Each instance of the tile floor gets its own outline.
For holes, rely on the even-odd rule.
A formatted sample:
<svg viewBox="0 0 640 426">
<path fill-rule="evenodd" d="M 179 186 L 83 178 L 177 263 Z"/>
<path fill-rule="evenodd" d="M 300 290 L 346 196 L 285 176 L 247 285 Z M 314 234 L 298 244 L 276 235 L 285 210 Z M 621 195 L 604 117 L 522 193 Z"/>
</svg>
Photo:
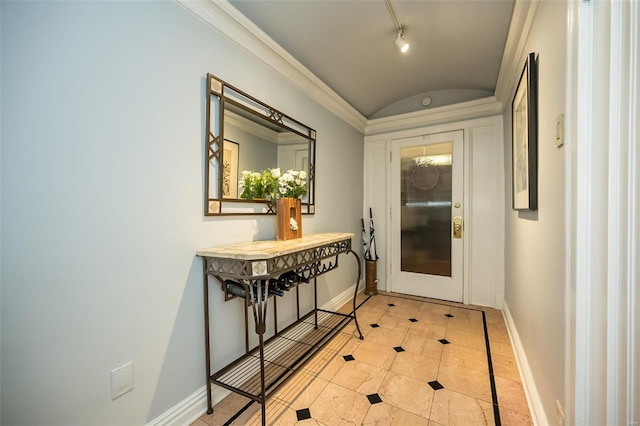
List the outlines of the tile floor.
<svg viewBox="0 0 640 426">
<path fill-rule="evenodd" d="M 512 348 L 501 312 L 497 310 L 389 293 L 370 297 L 359 294 L 357 317 L 365 339 L 359 341 L 353 320 L 295 375 L 269 398 L 266 408 L 268 425 L 524 425 L 532 423 Z M 261 425 L 260 405 L 236 394 L 232 394 L 216 405 L 212 415 L 203 414 L 191 426 L 246 425 Z M 488 361 L 487 342 L 485 338 L 485 324 L 489 342 L 491 366 Z M 349 312 L 349 303 L 340 311 Z M 493 385 L 489 372 L 493 369 Z"/>
</svg>

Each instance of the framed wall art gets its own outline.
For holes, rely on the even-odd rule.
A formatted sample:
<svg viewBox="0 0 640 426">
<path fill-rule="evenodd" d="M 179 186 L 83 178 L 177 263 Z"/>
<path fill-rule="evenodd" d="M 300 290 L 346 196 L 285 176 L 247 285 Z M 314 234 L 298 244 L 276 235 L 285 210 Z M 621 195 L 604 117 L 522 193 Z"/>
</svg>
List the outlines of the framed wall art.
<svg viewBox="0 0 640 426">
<path fill-rule="evenodd" d="M 239 147 L 238 143 L 225 139 L 223 145 L 223 176 L 222 183 L 223 197 L 228 198 L 238 198 L 238 173 Z"/>
<path fill-rule="evenodd" d="M 530 53 L 527 57 L 517 86 L 512 105 L 512 182 L 513 210 L 537 210 L 538 204 L 538 143 L 537 139 L 538 109 L 537 103 L 538 93 L 538 78 L 536 53 Z"/>
</svg>

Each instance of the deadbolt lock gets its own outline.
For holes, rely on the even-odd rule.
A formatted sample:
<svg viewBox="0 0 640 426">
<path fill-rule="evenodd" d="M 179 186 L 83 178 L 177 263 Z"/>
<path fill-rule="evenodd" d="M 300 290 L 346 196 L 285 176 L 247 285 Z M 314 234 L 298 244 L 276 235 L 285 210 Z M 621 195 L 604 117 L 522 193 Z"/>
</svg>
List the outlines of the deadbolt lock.
<svg viewBox="0 0 640 426">
<path fill-rule="evenodd" d="M 462 218 L 461 216 L 455 216 L 453 219 L 453 238 L 458 238 L 458 239 L 462 238 L 463 223 Z"/>
</svg>

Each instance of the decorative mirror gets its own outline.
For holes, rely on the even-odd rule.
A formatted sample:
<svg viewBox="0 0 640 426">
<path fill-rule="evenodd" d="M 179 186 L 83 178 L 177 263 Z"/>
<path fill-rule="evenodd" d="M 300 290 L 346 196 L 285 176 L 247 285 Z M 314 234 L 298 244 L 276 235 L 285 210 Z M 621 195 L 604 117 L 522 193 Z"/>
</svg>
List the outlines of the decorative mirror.
<svg viewBox="0 0 640 426">
<path fill-rule="evenodd" d="M 315 214 L 315 153 L 316 131 L 216 77 L 207 73 L 207 92 L 206 121 L 207 137 L 205 161 L 205 216 L 224 215 L 275 214 L 274 200 L 265 199 L 241 199 L 243 171 L 260 173 L 265 170 L 278 168 L 283 171 L 291 170 L 304 171 L 306 175 L 307 194 L 302 198 L 302 214 Z"/>
</svg>

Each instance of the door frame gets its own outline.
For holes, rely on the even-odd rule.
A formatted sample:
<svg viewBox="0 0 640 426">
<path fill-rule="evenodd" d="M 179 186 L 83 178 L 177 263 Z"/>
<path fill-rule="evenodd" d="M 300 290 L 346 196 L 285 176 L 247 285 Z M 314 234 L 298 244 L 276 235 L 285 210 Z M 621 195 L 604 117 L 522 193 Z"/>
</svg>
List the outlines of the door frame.
<svg viewBox="0 0 640 426">
<path fill-rule="evenodd" d="M 469 129 L 459 123 L 452 123 L 443 125 L 431 126 L 411 131 L 403 131 L 392 134 L 386 143 L 386 150 L 388 161 L 386 165 L 386 174 L 387 178 L 386 195 L 385 222 L 387 247 L 385 248 L 387 252 L 386 261 L 386 291 L 393 291 L 391 262 L 392 258 L 391 254 L 392 228 L 391 212 L 392 204 L 391 196 L 392 192 L 391 171 L 391 157 L 393 149 L 392 145 L 394 140 L 404 139 L 414 137 L 420 137 L 433 134 L 461 131 L 463 135 L 463 218 L 463 224 L 467 230 L 471 225 L 470 218 L 470 197 L 469 192 L 470 188 L 469 175 L 469 159 L 470 155 L 469 142 Z M 462 242 L 463 246 L 462 275 L 463 273 L 462 284 L 462 303 L 466 304 L 470 304 L 470 245 L 466 235 L 465 229 L 465 237 Z"/>
<path fill-rule="evenodd" d="M 411 115 L 411 124 L 399 116 L 392 121 L 388 118 L 372 121 L 371 134 L 365 135 L 364 164 L 364 195 L 362 217 L 369 217 L 369 207 L 373 210 L 376 227 L 376 240 L 380 259 L 377 263 L 378 290 L 390 291 L 390 275 L 388 265 L 390 255 L 388 242 L 391 234 L 388 216 L 389 212 L 390 163 L 389 154 L 391 140 L 459 130 L 463 130 L 464 186 L 464 197 L 463 202 L 466 206 L 463 216 L 466 225 L 463 258 L 463 303 L 501 309 L 504 300 L 505 278 L 505 165 L 508 160 L 505 156 L 503 118 L 501 113 L 490 113 L 486 110 L 487 100 L 480 100 L 420 112 L 419 116 Z M 494 99 L 495 109 L 501 110 L 501 106 Z M 384 121 L 385 129 L 381 128 Z"/>
<path fill-rule="evenodd" d="M 398 216 L 402 213 L 392 209 L 396 207 L 398 194 L 393 192 L 394 190 L 398 191 L 400 188 L 393 188 L 393 183 L 397 181 L 394 174 L 398 172 L 398 167 L 394 167 L 394 162 L 400 161 L 396 158 L 399 154 L 398 145 L 409 140 L 422 139 L 422 143 L 429 138 L 436 137 L 442 135 L 451 135 L 451 143 L 454 144 L 458 133 L 461 135 L 459 157 L 458 161 L 462 162 L 462 167 L 458 170 L 461 174 L 462 198 L 460 199 L 456 198 L 455 201 L 461 201 L 462 205 L 463 229 L 463 236 L 460 241 L 455 242 L 451 234 L 452 244 L 452 250 L 454 244 L 458 243 L 462 246 L 460 252 L 459 270 L 453 271 L 456 262 L 452 262 L 452 279 L 457 272 L 461 275 L 460 280 L 462 296 L 461 300 L 451 300 L 459 303 L 464 301 L 465 291 L 465 279 L 466 275 L 465 268 L 466 233 L 464 229 L 468 215 L 466 213 L 468 197 L 466 196 L 467 176 L 465 168 L 465 133 L 464 129 L 459 129 L 443 132 L 436 132 L 418 136 L 414 136 L 407 138 L 392 138 L 387 145 L 387 147 L 390 157 L 389 165 L 388 194 L 389 194 L 388 201 L 390 214 L 387 217 L 389 224 L 389 238 L 387 239 L 391 254 L 387 259 L 388 271 L 390 278 L 387 282 L 391 291 L 397 291 L 392 278 L 395 270 L 396 274 L 400 273 L 400 265 L 392 265 L 395 257 L 398 262 L 398 257 L 393 255 L 394 248 L 400 251 L 399 247 L 394 246 L 394 242 L 401 241 L 401 238 L 394 234 L 394 222 L 398 220 Z M 454 212 L 452 207 L 450 214 L 453 216 Z"/>
</svg>

